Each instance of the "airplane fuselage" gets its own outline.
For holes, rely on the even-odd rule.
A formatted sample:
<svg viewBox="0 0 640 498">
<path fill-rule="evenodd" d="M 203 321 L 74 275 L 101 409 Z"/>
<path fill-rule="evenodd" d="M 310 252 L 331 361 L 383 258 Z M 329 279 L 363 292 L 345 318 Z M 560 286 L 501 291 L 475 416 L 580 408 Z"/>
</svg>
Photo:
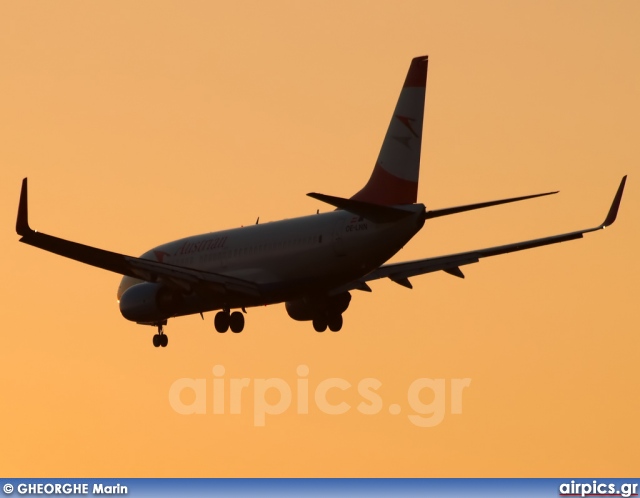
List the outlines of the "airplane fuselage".
<svg viewBox="0 0 640 498">
<path fill-rule="evenodd" d="M 245 279 L 260 284 L 263 293 L 252 301 L 234 302 L 233 295 L 226 299 L 218 294 L 211 296 L 203 302 L 202 292 L 191 300 L 187 294 L 180 305 L 172 310 L 171 316 L 179 316 L 201 311 L 272 304 L 295 299 L 312 294 L 322 294 L 363 276 L 378 267 L 399 251 L 423 226 L 424 204 L 415 204 L 402 207 L 413 214 L 401 220 L 387 223 L 375 223 L 364 218 L 342 210 L 220 231 L 184 238 L 158 246 L 144 253 L 140 258 L 182 267 Z M 117 293 L 119 299 L 130 288 L 144 281 L 126 275 L 122 280 Z M 157 316 L 141 316 L 123 311 L 125 318 L 140 322 L 156 322 L 170 317 L 162 314 Z"/>
</svg>

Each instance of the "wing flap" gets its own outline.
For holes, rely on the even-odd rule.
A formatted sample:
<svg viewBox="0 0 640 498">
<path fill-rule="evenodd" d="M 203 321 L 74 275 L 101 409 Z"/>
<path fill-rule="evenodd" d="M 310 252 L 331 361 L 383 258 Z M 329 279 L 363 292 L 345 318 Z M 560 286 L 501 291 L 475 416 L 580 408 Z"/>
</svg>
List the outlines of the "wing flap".
<svg viewBox="0 0 640 498">
<path fill-rule="evenodd" d="M 253 297 L 260 297 L 259 287 L 254 283 L 246 280 L 217 273 L 198 270 L 138 258 L 126 257 L 131 266 L 141 275 L 149 275 L 154 279 L 163 281 L 181 287 L 185 290 L 192 290 L 197 287 L 203 287 L 215 292 L 222 293 L 232 292 Z"/>
</svg>

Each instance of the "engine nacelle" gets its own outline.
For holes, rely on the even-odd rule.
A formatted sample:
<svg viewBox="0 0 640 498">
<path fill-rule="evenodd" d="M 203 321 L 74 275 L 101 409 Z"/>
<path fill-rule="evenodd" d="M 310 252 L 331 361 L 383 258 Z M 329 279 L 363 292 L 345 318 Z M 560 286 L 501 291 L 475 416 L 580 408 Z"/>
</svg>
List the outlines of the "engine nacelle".
<svg viewBox="0 0 640 498">
<path fill-rule="evenodd" d="M 348 308 L 351 298 L 349 291 L 336 296 L 330 297 L 322 297 L 304 298 L 294 301 L 289 301 L 285 303 L 286 311 L 291 318 L 298 321 L 308 321 L 313 320 L 316 316 L 329 313 L 336 314 L 341 314 Z"/>
<path fill-rule="evenodd" d="M 183 300 L 180 294 L 161 284 L 145 282 L 133 286 L 126 290 L 121 297 L 119 305 L 122 315 L 128 320 L 140 323 L 154 323 L 161 322 L 174 315 L 179 307 Z"/>
</svg>

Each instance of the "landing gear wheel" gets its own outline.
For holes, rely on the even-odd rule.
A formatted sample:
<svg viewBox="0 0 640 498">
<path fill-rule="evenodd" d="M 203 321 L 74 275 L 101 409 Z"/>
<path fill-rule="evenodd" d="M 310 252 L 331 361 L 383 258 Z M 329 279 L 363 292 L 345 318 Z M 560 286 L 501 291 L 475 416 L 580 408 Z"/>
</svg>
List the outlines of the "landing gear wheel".
<svg viewBox="0 0 640 498">
<path fill-rule="evenodd" d="M 215 328 L 217 332 L 222 333 L 226 332 L 229 328 L 230 322 L 230 316 L 228 312 L 224 311 L 221 311 L 216 314 L 214 321 Z"/>
<path fill-rule="evenodd" d="M 239 333 L 243 331 L 244 325 L 244 315 L 240 312 L 236 311 L 231 314 L 229 318 L 229 325 L 233 333 Z"/>
<path fill-rule="evenodd" d="M 337 332 L 341 330 L 343 323 L 343 319 L 341 314 L 333 314 L 328 316 L 328 325 L 329 329 L 333 332 Z"/>
<path fill-rule="evenodd" d="M 153 344 L 155 348 L 162 347 L 166 347 L 168 343 L 168 336 L 165 335 L 163 331 L 163 326 L 166 325 L 166 321 L 164 322 L 156 324 L 158 331 L 158 333 L 153 336 Z"/>
<path fill-rule="evenodd" d="M 316 332 L 323 332 L 326 330 L 327 326 L 327 321 L 325 317 L 324 316 L 320 316 L 313 319 L 313 326 Z"/>
</svg>

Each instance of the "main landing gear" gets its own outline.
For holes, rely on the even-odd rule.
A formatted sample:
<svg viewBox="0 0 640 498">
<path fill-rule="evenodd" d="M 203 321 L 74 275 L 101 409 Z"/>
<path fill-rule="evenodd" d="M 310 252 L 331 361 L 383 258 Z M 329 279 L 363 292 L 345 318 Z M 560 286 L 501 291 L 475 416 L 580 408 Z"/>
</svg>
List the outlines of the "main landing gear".
<svg viewBox="0 0 640 498">
<path fill-rule="evenodd" d="M 313 319 L 313 325 L 314 329 L 318 332 L 324 332 L 328 327 L 331 331 L 336 332 L 340 331 L 342 327 L 343 323 L 343 318 L 341 314 L 337 313 L 327 313 L 325 314 L 321 314 L 317 316 Z"/>
<path fill-rule="evenodd" d="M 153 343 L 154 347 L 158 348 L 159 347 L 166 347 L 168 344 L 168 336 L 164 334 L 163 329 L 163 325 L 165 324 L 159 324 L 157 325 L 158 329 L 158 333 L 153 336 Z"/>
<path fill-rule="evenodd" d="M 230 328 L 232 332 L 239 333 L 243 330 L 245 321 L 243 313 L 238 311 L 232 313 L 228 310 L 224 310 L 217 313 L 214 320 L 215 329 L 220 333 L 224 333 Z"/>
</svg>

